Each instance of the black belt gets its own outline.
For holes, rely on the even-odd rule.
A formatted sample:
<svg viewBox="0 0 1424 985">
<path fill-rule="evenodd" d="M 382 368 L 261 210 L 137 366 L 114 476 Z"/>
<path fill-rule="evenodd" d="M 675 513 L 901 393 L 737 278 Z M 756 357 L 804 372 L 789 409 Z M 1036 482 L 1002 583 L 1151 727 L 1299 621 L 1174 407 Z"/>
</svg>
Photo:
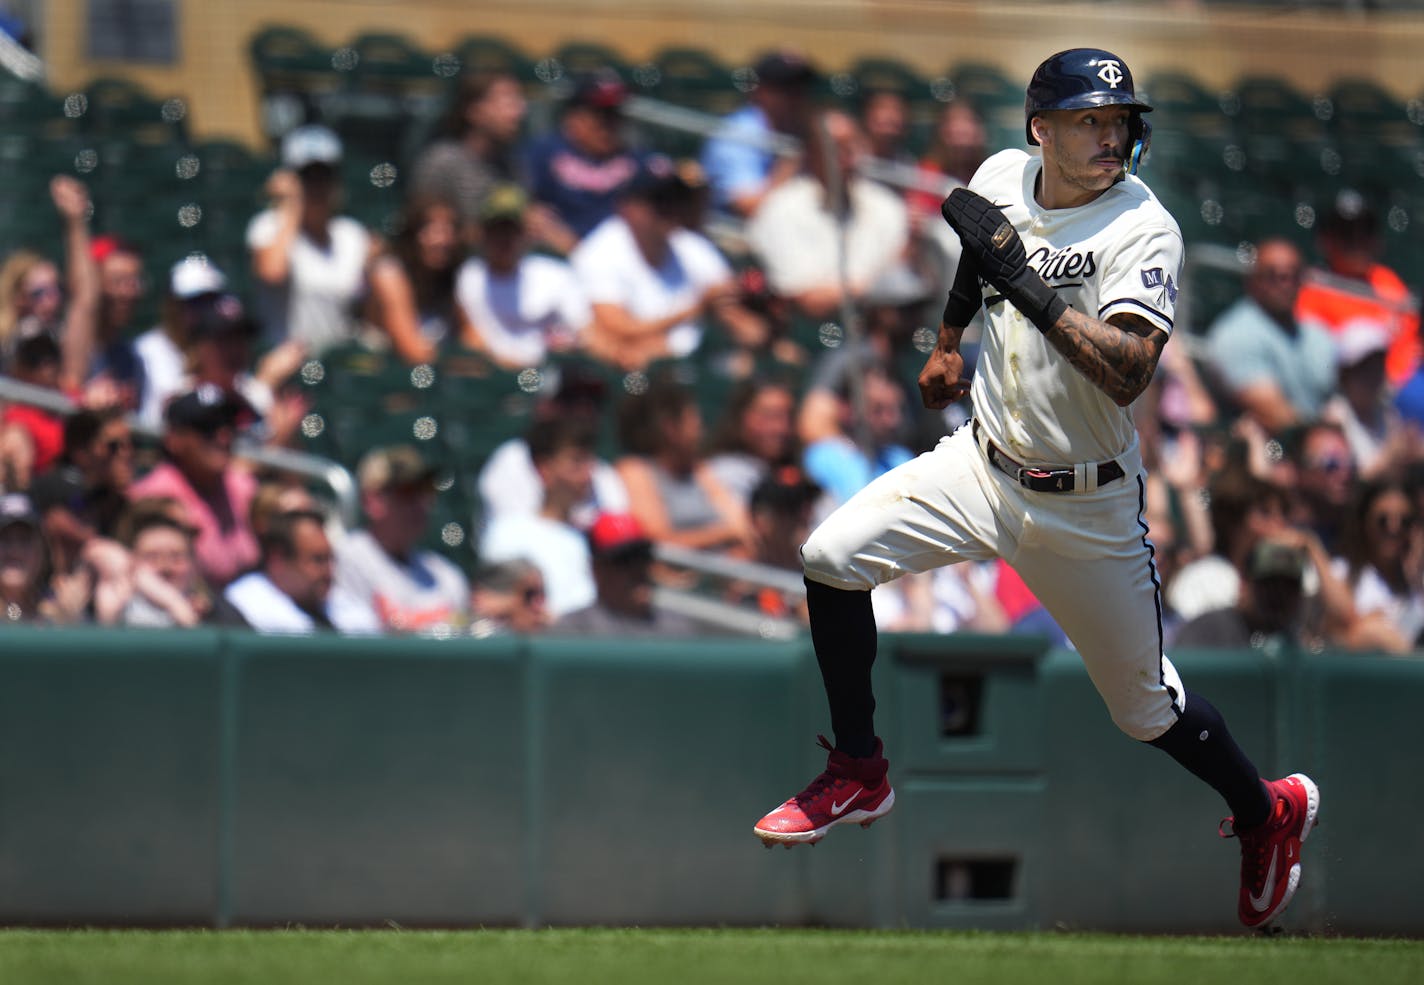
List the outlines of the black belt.
<svg viewBox="0 0 1424 985">
<path fill-rule="evenodd" d="M 990 464 L 1024 487 L 1037 492 L 1073 492 L 1076 485 L 1076 470 L 1071 466 L 1045 467 L 1031 467 L 1025 466 L 1006 455 L 991 441 L 984 436 L 983 443 L 987 459 Z M 1096 464 L 1097 486 L 1102 486 L 1125 477 L 1125 471 L 1116 460 Z M 980 429 L 976 419 L 971 423 L 976 441 L 980 438 Z"/>
</svg>

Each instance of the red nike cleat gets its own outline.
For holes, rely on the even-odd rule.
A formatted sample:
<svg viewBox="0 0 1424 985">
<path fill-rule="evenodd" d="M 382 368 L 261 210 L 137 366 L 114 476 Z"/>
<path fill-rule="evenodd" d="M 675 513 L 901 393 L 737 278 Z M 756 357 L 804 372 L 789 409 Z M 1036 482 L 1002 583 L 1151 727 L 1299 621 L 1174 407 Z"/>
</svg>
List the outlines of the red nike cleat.
<svg viewBox="0 0 1424 985">
<path fill-rule="evenodd" d="M 873 755 L 861 758 L 853 757 L 834 749 L 824 736 L 818 736 L 819 744 L 829 751 L 826 769 L 801 792 L 762 818 L 754 827 L 754 833 L 769 847 L 780 842 L 787 847 L 800 843 L 813 844 L 823 838 L 830 828 L 843 823 L 858 823 L 866 827 L 891 810 L 894 803 L 894 793 L 887 778 L 888 762 L 883 755 L 883 743 L 877 738 Z"/>
<path fill-rule="evenodd" d="M 1318 787 L 1308 776 L 1297 773 L 1280 780 L 1265 782 L 1272 799 L 1272 812 L 1264 823 L 1246 830 L 1235 830 L 1233 817 L 1225 819 L 1219 829 L 1223 837 L 1236 837 L 1241 841 L 1242 859 L 1239 918 L 1248 927 L 1261 926 L 1275 917 L 1287 906 L 1298 886 L 1301 872 L 1300 857 L 1301 845 L 1317 822 L 1320 800 Z"/>
</svg>

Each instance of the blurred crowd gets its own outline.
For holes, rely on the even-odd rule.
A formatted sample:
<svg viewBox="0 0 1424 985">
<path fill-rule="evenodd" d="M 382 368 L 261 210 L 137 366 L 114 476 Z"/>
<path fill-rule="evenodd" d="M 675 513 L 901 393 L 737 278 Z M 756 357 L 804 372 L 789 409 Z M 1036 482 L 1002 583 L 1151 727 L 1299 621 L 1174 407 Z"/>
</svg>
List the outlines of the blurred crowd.
<svg viewBox="0 0 1424 985">
<path fill-rule="evenodd" d="M 968 406 L 925 412 L 914 384 L 959 254 L 937 205 L 992 152 L 983 119 L 965 99 L 948 101 L 915 151 L 907 98 L 890 88 L 825 105 L 815 67 L 797 52 L 772 50 L 754 64 L 756 84 L 692 155 L 675 157 L 633 138 L 627 84 L 610 70 L 578 77 L 537 127 L 520 81 L 500 74 L 463 79 L 444 127 L 405 168 L 403 211 L 390 229 L 374 230 L 343 213 L 342 139 L 318 121 L 288 130 L 246 233 L 249 290 L 201 255 L 157 271 L 121 236 L 91 234 L 89 191 L 72 176 L 55 176 L 49 190 L 63 239 L 14 252 L 0 263 L 0 362 L 13 388 L 0 413 L 0 600 L 6 621 L 54 625 L 247 626 L 262 632 L 694 634 L 708 628 L 653 602 L 658 590 L 706 589 L 655 546 L 690 549 L 795 574 L 800 541 L 816 521 L 879 474 L 928 448 L 967 419 Z M 1169 645 L 1261 646 L 1274 639 L 1319 648 L 1408 654 L 1424 635 L 1424 385 L 1415 301 L 1403 277 L 1380 263 L 1380 228 L 1370 202 L 1342 189 L 1307 247 L 1286 235 L 1243 246 L 1240 297 L 1209 324 L 1182 329 L 1137 408 L 1149 475 L 1147 509 Z M 523 434 L 495 448 L 478 470 L 479 522 L 467 565 L 428 547 L 441 471 L 412 443 L 368 448 L 355 470 L 361 517 L 348 527 L 318 488 L 236 454 L 242 443 L 299 449 L 308 403 L 298 373 L 311 359 L 352 344 L 411 367 L 470 352 L 505 370 L 559 366 Z M 874 593 L 883 630 L 1045 634 L 1071 646 L 1006 564 L 975 562 L 900 580 Z M 718 602 L 769 618 L 802 619 L 798 595 L 751 577 L 716 584 Z M 676 368 L 693 359 L 726 386 L 713 414 Z M 147 299 L 160 300 L 158 325 L 136 324 Z M 61 396 L 70 410 L 24 393 Z M 643 382 L 612 389 L 617 373 Z"/>
</svg>

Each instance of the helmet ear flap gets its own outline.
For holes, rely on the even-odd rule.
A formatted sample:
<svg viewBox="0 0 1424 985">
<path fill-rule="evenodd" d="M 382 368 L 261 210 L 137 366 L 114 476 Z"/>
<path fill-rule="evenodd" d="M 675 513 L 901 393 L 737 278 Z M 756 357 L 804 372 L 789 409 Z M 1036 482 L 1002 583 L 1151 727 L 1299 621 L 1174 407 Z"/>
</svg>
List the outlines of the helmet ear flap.
<svg viewBox="0 0 1424 985">
<path fill-rule="evenodd" d="M 1150 148 L 1152 125 L 1145 120 L 1141 111 L 1133 111 L 1129 123 L 1129 144 L 1125 162 L 1125 170 L 1127 174 L 1136 175 Z"/>
</svg>

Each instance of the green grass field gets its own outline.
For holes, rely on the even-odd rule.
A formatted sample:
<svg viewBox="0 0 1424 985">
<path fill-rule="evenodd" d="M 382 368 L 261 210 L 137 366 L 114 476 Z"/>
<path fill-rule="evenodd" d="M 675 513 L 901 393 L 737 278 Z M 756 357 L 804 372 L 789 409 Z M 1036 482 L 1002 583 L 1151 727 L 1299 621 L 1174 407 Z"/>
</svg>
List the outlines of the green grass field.
<svg viewBox="0 0 1424 985">
<path fill-rule="evenodd" d="M 1160 983 L 1414 985 L 1424 980 L 1424 941 L 1251 936 L 1203 938 L 1037 933 L 704 929 L 558 929 L 430 932 L 398 931 L 0 931 L 0 981 L 6 985 L 222 983 L 420 983 L 617 983 L 621 985 L 694 985 L 704 983 L 832 985 L 836 983 L 993 983 L 999 985 L 1121 982 L 1140 985 Z"/>
</svg>

